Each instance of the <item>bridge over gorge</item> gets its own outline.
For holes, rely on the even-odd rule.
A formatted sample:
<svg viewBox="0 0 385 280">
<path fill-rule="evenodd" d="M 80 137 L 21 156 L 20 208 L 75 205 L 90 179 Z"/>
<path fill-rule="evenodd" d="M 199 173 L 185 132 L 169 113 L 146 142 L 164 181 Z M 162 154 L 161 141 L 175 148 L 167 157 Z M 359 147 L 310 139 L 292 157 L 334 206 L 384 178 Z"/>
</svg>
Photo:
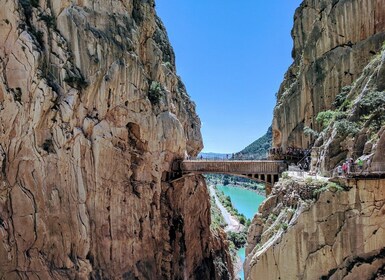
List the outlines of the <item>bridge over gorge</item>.
<svg viewBox="0 0 385 280">
<path fill-rule="evenodd" d="M 171 181 L 178 179 L 191 174 L 226 174 L 249 178 L 249 179 L 266 184 L 266 194 L 270 194 L 272 186 L 278 181 L 280 175 L 287 170 L 287 164 L 283 161 L 259 160 L 182 160 L 174 162 L 170 176 Z"/>
</svg>

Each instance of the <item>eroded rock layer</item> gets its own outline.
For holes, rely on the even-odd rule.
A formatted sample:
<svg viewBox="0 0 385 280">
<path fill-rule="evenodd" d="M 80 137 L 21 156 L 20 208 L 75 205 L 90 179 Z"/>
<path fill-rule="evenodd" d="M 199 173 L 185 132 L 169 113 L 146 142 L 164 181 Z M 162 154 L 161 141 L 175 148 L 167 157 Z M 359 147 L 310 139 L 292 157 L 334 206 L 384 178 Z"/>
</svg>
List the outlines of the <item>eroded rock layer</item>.
<svg viewBox="0 0 385 280">
<path fill-rule="evenodd" d="M 259 214 L 255 216 L 250 227 L 246 254 L 249 254 L 245 263 L 246 279 L 371 279 L 375 279 L 379 275 L 383 275 L 383 270 L 385 266 L 385 180 L 354 180 L 345 182 L 345 189 L 334 188 L 330 183 L 321 187 L 320 182 L 308 180 L 306 181 L 287 179 L 276 185 L 272 195 L 261 205 Z"/>
<path fill-rule="evenodd" d="M 382 46 L 385 39 L 385 4 L 383 0 L 352 0 L 348 1 L 338 0 L 304 0 L 295 13 L 292 35 L 294 42 L 293 54 L 294 62 L 285 75 L 285 79 L 280 88 L 274 113 L 273 128 L 273 146 L 286 148 L 290 146 L 302 147 L 306 148 L 314 139 L 307 137 L 302 133 L 305 126 L 320 131 L 320 126 L 315 119 L 320 112 L 331 108 L 336 96 L 344 86 L 352 84 L 361 74 L 363 69 Z"/>
<path fill-rule="evenodd" d="M 230 279 L 231 269 L 225 243 L 209 230 L 209 199 L 203 177 L 190 177 L 173 184 L 166 183 L 167 174 L 174 159 L 197 154 L 202 148 L 199 119 L 182 83 L 175 71 L 174 54 L 162 24 L 155 14 L 153 0 L 95 1 L 1 0 L 0 19 L 0 255 L 0 279 Z M 223 262 L 230 270 L 223 269 Z"/>
</svg>

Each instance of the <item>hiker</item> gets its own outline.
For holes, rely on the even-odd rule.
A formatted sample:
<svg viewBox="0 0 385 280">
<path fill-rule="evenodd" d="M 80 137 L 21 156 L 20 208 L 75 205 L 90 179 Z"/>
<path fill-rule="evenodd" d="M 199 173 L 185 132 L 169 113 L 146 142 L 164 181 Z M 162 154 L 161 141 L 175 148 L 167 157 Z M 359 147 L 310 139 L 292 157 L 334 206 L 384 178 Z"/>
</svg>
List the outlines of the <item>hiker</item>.
<svg viewBox="0 0 385 280">
<path fill-rule="evenodd" d="M 349 158 L 348 163 L 348 174 L 352 173 L 353 171 L 354 173 L 354 162 L 353 158 Z"/>
<path fill-rule="evenodd" d="M 338 165 L 337 168 L 338 177 L 339 176 L 341 176 L 343 171 L 342 167 L 340 166 L 342 165 Z"/>
<path fill-rule="evenodd" d="M 356 164 L 358 168 L 359 171 L 362 171 L 363 169 L 363 161 L 360 157 L 358 160 L 357 158 Z"/>
<path fill-rule="evenodd" d="M 348 167 L 346 162 L 344 162 L 342 166 L 342 170 L 344 175 L 346 175 L 347 171 L 348 171 Z"/>
</svg>

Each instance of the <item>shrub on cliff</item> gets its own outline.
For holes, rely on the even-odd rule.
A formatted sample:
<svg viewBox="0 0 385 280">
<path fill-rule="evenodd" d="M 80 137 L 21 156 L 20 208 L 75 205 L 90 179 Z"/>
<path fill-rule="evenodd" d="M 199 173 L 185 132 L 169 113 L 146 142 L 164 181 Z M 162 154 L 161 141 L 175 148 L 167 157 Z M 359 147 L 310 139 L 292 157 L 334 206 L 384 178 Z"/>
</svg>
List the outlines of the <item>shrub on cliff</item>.
<svg viewBox="0 0 385 280">
<path fill-rule="evenodd" d="M 343 87 L 341 92 L 337 95 L 334 102 L 333 101 L 333 106 L 336 108 L 338 108 L 342 106 L 345 102 L 347 100 L 347 96 L 351 90 L 352 88 L 352 86 L 347 86 Z"/>
<path fill-rule="evenodd" d="M 385 109 L 385 92 L 381 92 L 373 91 L 367 94 L 361 99 L 359 103 L 359 107 L 361 111 L 362 114 L 366 115 L 379 112 L 380 111 Z"/>
<path fill-rule="evenodd" d="M 336 111 L 328 110 L 326 111 L 320 112 L 317 116 L 316 121 L 321 125 L 323 129 L 330 125 L 331 123 L 334 119 L 337 113 Z"/>
<path fill-rule="evenodd" d="M 155 81 L 152 81 L 150 85 L 150 88 L 148 92 L 148 97 L 152 105 L 156 105 L 159 104 L 160 101 L 162 96 L 163 91 L 162 87 L 160 83 Z"/>
<path fill-rule="evenodd" d="M 236 248 L 240 248 L 244 246 L 246 242 L 247 238 L 247 232 L 245 231 L 243 231 L 238 233 L 234 232 L 229 232 L 228 235 L 228 239 L 232 242 L 233 242 Z"/>
<path fill-rule="evenodd" d="M 341 135 L 347 136 L 350 135 L 354 135 L 359 132 L 360 129 L 358 124 L 354 122 L 352 122 L 346 119 L 343 119 L 335 122 L 335 127 L 337 131 L 338 134 Z"/>
</svg>

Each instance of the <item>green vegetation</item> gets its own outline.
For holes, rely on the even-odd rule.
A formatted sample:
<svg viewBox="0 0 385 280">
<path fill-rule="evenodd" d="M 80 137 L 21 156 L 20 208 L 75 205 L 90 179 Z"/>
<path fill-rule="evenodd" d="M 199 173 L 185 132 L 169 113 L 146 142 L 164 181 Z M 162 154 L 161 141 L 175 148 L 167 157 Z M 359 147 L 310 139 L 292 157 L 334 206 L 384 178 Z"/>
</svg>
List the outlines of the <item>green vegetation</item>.
<svg viewBox="0 0 385 280">
<path fill-rule="evenodd" d="M 247 231 L 244 230 L 238 233 L 234 232 L 229 232 L 228 235 L 228 240 L 234 244 L 234 245 L 237 249 L 241 248 L 246 244 L 247 238 Z"/>
<path fill-rule="evenodd" d="M 211 197 L 211 227 L 212 229 L 223 228 L 226 226 L 226 222 L 225 222 L 220 210 L 216 205 L 214 197 Z"/>
<path fill-rule="evenodd" d="M 288 172 L 286 172 L 286 171 L 282 173 L 282 179 L 289 179 L 290 178 Z"/>
<path fill-rule="evenodd" d="M 221 203 L 229 212 L 230 214 L 234 216 L 239 220 L 242 225 L 248 225 L 250 224 L 250 220 L 246 218 L 243 214 L 239 213 L 237 209 L 232 205 L 231 199 L 230 197 L 225 195 L 222 191 L 219 191 L 216 187 L 214 188 Z"/>
<path fill-rule="evenodd" d="M 240 152 L 236 154 L 236 156 L 238 155 L 253 159 L 262 159 L 266 158 L 268 151 L 272 146 L 272 129 L 271 125 L 266 133 L 266 134 L 261 137 L 248 146 Z"/>
<path fill-rule="evenodd" d="M 220 184 L 225 185 L 231 185 L 240 187 L 248 189 L 256 192 L 262 195 L 265 195 L 265 188 L 264 184 L 256 182 L 246 178 L 233 176 L 222 174 L 207 174 L 203 176 L 206 178 L 206 181 L 211 183 L 214 185 Z"/>
<path fill-rule="evenodd" d="M 385 92 L 381 92 L 373 91 L 367 94 L 360 100 L 359 105 L 359 109 L 360 107 L 362 115 L 375 114 L 385 110 Z"/>
<path fill-rule="evenodd" d="M 317 195 L 317 194 L 328 191 L 335 192 L 339 192 L 344 191 L 344 188 L 338 184 L 333 182 L 329 182 L 320 188 L 313 191 L 313 194 Z"/>
<path fill-rule="evenodd" d="M 343 86 L 341 93 L 339 93 L 336 97 L 334 103 L 333 101 L 333 106 L 336 108 L 338 108 L 342 106 L 345 102 L 347 99 L 347 97 L 352 88 L 352 86 L 345 86 L 344 88 Z"/>
<path fill-rule="evenodd" d="M 160 101 L 163 94 L 163 90 L 161 85 L 160 83 L 156 81 L 152 81 L 150 85 L 150 88 L 148 93 L 148 97 L 152 105 L 156 105 L 159 104 Z"/>
<path fill-rule="evenodd" d="M 347 119 L 343 119 L 339 121 L 336 121 L 335 123 L 335 127 L 338 133 L 338 134 L 347 136 L 348 135 L 353 135 L 357 133 L 360 129 L 358 124 L 354 122 L 348 121 Z"/>
<path fill-rule="evenodd" d="M 308 137 L 310 136 L 314 137 L 318 137 L 319 135 L 320 134 L 316 131 L 306 126 L 304 128 L 304 135 Z"/>
<path fill-rule="evenodd" d="M 324 129 L 331 124 L 331 123 L 334 119 L 336 115 L 336 111 L 328 110 L 326 111 L 321 112 L 317 115 L 316 120 L 322 127 Z"/>
</svg>

